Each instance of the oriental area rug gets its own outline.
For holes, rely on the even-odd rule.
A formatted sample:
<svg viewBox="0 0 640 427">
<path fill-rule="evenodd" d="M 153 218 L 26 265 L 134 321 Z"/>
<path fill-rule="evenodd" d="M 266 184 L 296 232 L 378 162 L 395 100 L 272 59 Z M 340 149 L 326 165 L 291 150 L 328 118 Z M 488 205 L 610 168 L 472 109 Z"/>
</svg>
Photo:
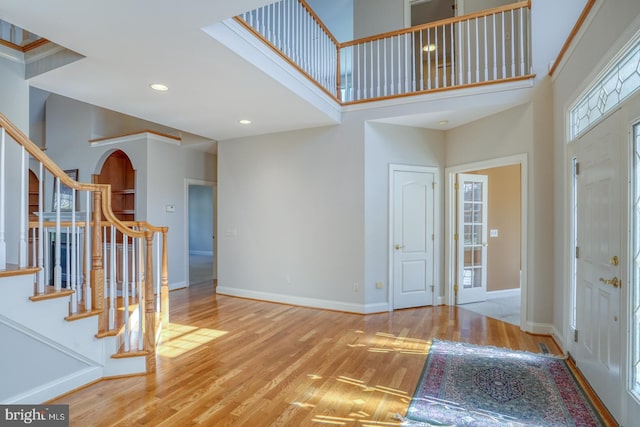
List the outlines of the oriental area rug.
<svg viewBox="0 0 640 427">
<path fill-rule="evenodd" d="M 434 340 L 419 382 L 402 425 L 413 426 L 472 426 L 476 427 L 535 426 L 603 426 L 604 423 L 571 372 L 564 358 L 554 356 L 453 342 Z"/>
</svg>

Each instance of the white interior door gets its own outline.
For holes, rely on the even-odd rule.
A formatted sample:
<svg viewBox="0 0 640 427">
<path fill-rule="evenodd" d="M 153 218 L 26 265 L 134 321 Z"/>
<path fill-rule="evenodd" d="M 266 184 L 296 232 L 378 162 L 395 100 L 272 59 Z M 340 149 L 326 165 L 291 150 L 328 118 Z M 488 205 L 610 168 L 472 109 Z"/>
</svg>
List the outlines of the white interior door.
<svg viewBox="0 0 640 427">
<path fill-rule="evenodd" d="M 433 305 L 434 267 L 434 213 L 435 209 L 434 190 L 434 174 L 425 172 L 399 171 L 395 170 L 393 174 L 392 224 L 392 234 L 391 238 L 392 248 L 393 308 L 397 309 L 429 305 Z"/>
<path fill-rule="evenodd" d="M 458 275 L 458 304 L 462 304 L 486 300 L 487 274 L 487 219 L 488 179 L 487 175 L 467 174 L 458 174 L 457 179 L 458 187 L 457 194 L 458 198 L 457 203 L 458 217 L 457 221 Z"/>
<path fill-rule="evenodd" d="M 620 403 L 621 377 L 620 371 L 621 355 L 620 340 L 621 332 L 620 305 L 620 285 L 623 272 L 621 252 L 622 193 L 620 154 L 623 142 L 619 130 L 619 113 L 616 113 L 575 142 L 575 149 L 579 172 L 576 178 L 576 229 L 577 237 L 576 280 L 576 315 L 577 341 L 573 346 L 576 364 L 615 418 L 620 419 L 621 411 Z"/>
</svg>

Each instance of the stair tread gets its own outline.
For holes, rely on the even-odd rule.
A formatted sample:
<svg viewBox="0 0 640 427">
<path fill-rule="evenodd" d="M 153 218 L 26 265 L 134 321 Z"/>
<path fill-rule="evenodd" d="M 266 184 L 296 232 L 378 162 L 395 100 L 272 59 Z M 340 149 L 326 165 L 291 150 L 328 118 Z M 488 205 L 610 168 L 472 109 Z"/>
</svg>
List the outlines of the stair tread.
<svg viewBox="0 0 640 427">
<path fill-rule="evenodd" d="M 34 295 L 28 298 L 32 301 L 40 301 L 58 298 L 66 297 L 71 295 L 76 292 L 71 289 L 61 288 L 60 290 L 56 290 L 54 286 L 45 286 L 44 293 Z"/>
<path fill-rule="evenodd" d="M 7 263 L 6 268 L 0 271 L 0 278 L 5 277 L 9 277 L 21 275 L 25 275 L 37 273 L 41 269 L 38 267 L 22 267 L 22 268 L 15 264 L 11 264 Z"/>
</svg>

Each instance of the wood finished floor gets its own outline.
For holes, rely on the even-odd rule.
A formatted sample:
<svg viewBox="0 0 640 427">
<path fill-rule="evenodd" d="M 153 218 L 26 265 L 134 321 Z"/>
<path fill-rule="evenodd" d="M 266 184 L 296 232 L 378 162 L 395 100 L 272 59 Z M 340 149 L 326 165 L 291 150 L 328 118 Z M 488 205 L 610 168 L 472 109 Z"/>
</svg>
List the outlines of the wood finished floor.
<svg viewBox="0 0 640 427">
<path fill-rule="evenodd" d="M 404 310 L 367 316 L 303 308 L 215 295 L 211 285 L 198 285 L 171 293 L 170 329 L 165 333 L 158 357 L 157 372 L 150 375 L 102 381 L 51 402 L 70 405 L 70 426 L 191 426 L 389 426 L 400 425 L 395 414 L 405 414 L 425 361 L 430 339 L 437 338 L 539 352 L 538 343 L 544 343 L 553 353 L 560 353 L 552 339 L 523 333 L 515 326 L 462 309 L 445 306 Z"/>
</svg>

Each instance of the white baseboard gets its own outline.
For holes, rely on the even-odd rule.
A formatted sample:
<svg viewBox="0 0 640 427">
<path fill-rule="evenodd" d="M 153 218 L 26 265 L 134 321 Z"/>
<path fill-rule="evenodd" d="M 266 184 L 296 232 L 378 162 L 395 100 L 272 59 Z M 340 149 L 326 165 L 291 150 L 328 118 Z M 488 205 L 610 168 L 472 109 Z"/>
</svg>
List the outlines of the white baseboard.
<svg viewBox="0 0 640 427">
<path fill-rule="evenodd" d="M 525 331 L 533 334 L 548 335 L 553 335 L 554 328 L 552 324 L 532 322 L 528 321 L 525 326 Z"/>
<path fill-rule="evenodd" d="M 381 312 L 388 311 L 388 304 L 384 303 L 378 304 L 365 305 L 336 301 L 294 296 L 242 289 L 218 286 L 216 292 L 218 294 L 281 303 L 299 306 L 362 314 Z"/>
<path fill-rule="evenodd" d="M 436 297 L 436 300 L 434 305 L 444 305 L 445 303 L 445 297 L 443 296 L 440 296 Z"/>
<path fill-rule="evenodd" d="M 516 297 L 521 295 L 521 292 L 520 288 L 514 288 L 516 289 L 511 289 L 494 291 L 490 291 L 486 292 L 486 295 L 487 299 L 492 299 L 510 297 Z"/>
<path fill-rule="evenodd" d="M 211 256 L 213 256 L 213 251 L 203 251 L 191 250 L 190 249 L 189 254 L 192 255 Z"/>
<path fill-rule="evenodd" d="M 170 291 L 187 287 L 187 285 L 185 281 L 180 282 L 170 283 L 168 286 Z"/>
<path fill-rule="evenodd" d="M 558 345 L 564 354 L 567 354 L 567 346 L 563 336 L 556 328 L 557 327 L 553 326 L 551 335 Z"/>
<path fill-rule="evenodd" d="M 67 376 L 50 382 L 28 391 L 22 393 L 8 398 L 1 403 L 9 404 L 32 404 L 35 402 L 41 403 L 52 399 L 66 393 L 77 389 L 99 379 L 103 376 L 101 367 L 90 367 L 74 373 Z"/>
</svg>

